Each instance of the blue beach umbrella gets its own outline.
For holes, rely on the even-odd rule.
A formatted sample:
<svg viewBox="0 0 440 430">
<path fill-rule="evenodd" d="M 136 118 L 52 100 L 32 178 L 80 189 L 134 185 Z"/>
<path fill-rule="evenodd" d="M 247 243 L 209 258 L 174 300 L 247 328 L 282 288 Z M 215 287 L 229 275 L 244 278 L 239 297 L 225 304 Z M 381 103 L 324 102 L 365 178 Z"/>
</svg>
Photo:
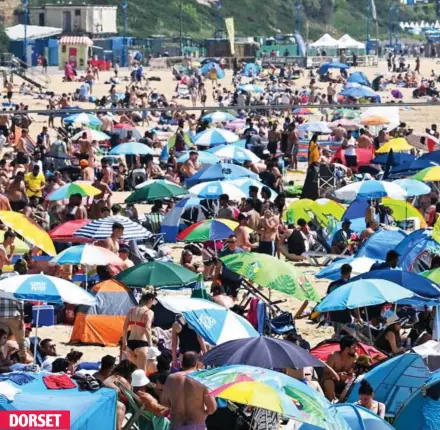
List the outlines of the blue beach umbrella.
<svg viewBox="0 0 440 430">
<path fill-rule="evenodd" d="M 391 430 L 395 429 L 391 425 L 381 418 L 375 413 L 357 404 L 340 403 L 333 406 L 345 420 L 349 425 L 351 430 Z"/>
<path fill-rule="evenodd" d="M 263 87 L 251 84 L 246 84 L 239 86 L 238 89 L 239 90 L 247 92 L 256 93 L 264 93 L 264 89 Z"/>
<path fill-rule="evenodd" d="M 237 163 L 243 164 L 244 162 L 249 161 L 253 163 L 257 163 L 261 161 L 261 159 L 251 151 L 247 149 L 238 147 L 233 145 L 225 145 L 212 153 L 223 160 L 231 160 Z"/>
<path fill-rule="evenodd" d="M 201 299 L 184 297 L 168 296 L 166 297 L 158 297 L 157 300 L 168 310 L 176 314 L 182 314 L 189 326 L 195 330 L 205 341 L 212 345 L 218 345 L 231 340 L 248 338 L 253 337 L 259 337 L 258 333 L 247 320 L 228 309 L 213 302 Z"/>
<path fill-rule="evenodd" d="M 368 87 L 361 86 L 357 87 L 358 86 L 355 87 L 345 88 L 344 90 L 339 93 L 341 95 L 345 97 L 349 97 L 358 99 L 359 98 L 371 98 L 376 97 L 379 95 Z"/>
<path fill-rule="evenodd" d="M 214 181 L 219 180 L 229 180 L 241 178 L 246 177 L 252 178 L 257 180 L 259 176 L 247 169 L 237 165 L 224 163 L 218 163 L 199 171 L 191 177 L 186 180 L 186 186 L 192 186 L 202 182 Z"/>
<path fill-rule="evenodd" d="M 415 160 L 415 159 L 414 155 L 409 154 L 400 152 L 395 152 L 397 153 L 393 153 L 392 161 L 392 165 L 394 166 L 398 166 L 403 164 L 404 163 L 409 163 Z M 388 153 L 384 154 L 379 154 L 373 159 L 371 163 L 374 164 L 385 165 L 388 163 L 389 155 Z"/>
<path fill-rule="evenodd" d="M 254 63 L 249 63 L 245 65 L 242 75 L 247 76 L 247 77 L 254 76 L 260 73 L 261 69 L 261 67 Z"/>
<path fill-rule="evenodd" d="M 146 145 L 142 143 L 136 142 L 129 142 L 123 143 L 118 145 L 112 149 L 109 153 L 111 155 L 148 155 L 148 154 L 152 155 L 153 153 L 152 149 Z"/>
<path fill-rule="evenodd" d="M 202 66 L 201 71 L 202 75 L 206 77 L 207 76 L 209 77 L 210 72 L 214 66 L 217 75 L 217 79 L 222 79 L 225 77 L 225 73 L 222 69 L 217 63 L 212 62 L 210 63 L 206 63 L 206 64 Z"/>
<path fill-rule="evenodd" d="M 206 149 L 206 152 L 213 153 L 217 152 L 216 151 L 229 146 L 232 146 L 240 148 L 246 148 L 246 139 L 241 139 L 237 141 L 227 144 L 223 144 Z"/>
<path fill-rule="evenodd" d="M 424 195 L 431 193 L 431 188 L 423 182 L 416 180 L 407 178 L 405 179 L 401 179 L 393 181 L 393 183 L 397 184 L 404 189 L 407 193 L 407 197 L 412 197 Z"/>
<path fill-rule="evenodd" d="M 403 200 L 408 196 L 405 190 L 397 184 L 389 182 L 372 180 L 367 180 L 369 181 L 355 182 L 345 186 L 335 191 L 336 197 L 340 200 L 344 201 L 363 200 L 372 200 L 379 199 L 383 197 L 390 197 L 399 200 Z"/>
<path fill-rule="evenodd" d="M 73 124 L 73 123 L 86 125 L 98 127 L 102 125 L 102 121 L 95 115 L 87 113 L 81 112 L 80 113 L 76 113 L 68 116 L 64 118 L 64 122 L 69 124 Z"/>
<path fill-rule="evenodd" d="M 196 195 L 197 197 L 205 199 L 217 199 L 223 194 L 227 194 L 232 199 L 239 199 L 248 197 L 248 193 L 246 193 L 239 188 L 230 183 L 232 181 L 212 181 L 208 182 L 203 182 L 196 185 L 192 187 L 188 190 L 190 194 Z"/>
<path fill-rule="evenodd" d="M 216 155 L 206 151 L 193 151 L 198 153 L 199 157 L 198 156 L 198 161 L 203 164 L 215 164 L 221 162 L 221 159 Z M 189 152 L 186 152 L 177 159 L 177 163 L 182 163 L 186 162 L 189 158 Z"/>
<path fill-rule="evenodd" d="M 223 112 L 219 111 L 217 112 L 213 112 L 202 117 L 202 120 L 211 123 L 219 123 L 231 121 L 237 119 L 236 117 L 227 112 Z"/>
<path fill-rule="evenodd" d="M 389 281 L 380 279 L 362 279 L 357 281 L 348 283 L 338 288 L 332 292 L 317 306 L 316 310 L 320 312 L 330 312 L 348 309 L 354 309 L 386 303 L 393 303 L 400 300 L 414 297 L 414 293 L 408 289 L 404 288 L 399 285 Z"/>
<path fill-rule="evenodd" d="M 343 264 L 350 264 L 352 267 L 352 275 L 354 276 L 362 274 L 367 272 L 371 269 L 372 265 L 379 261 L 366 257 L 350 257 L 348 258 L 342 258 L 335 261 L 326 267 L 320 270 L 315 276 L 318 279 L 326 279 L 334 281 L 340 279 L 341 274 L 340 270 Z"/>
<path fill-rule="evenodd" d="M 192 141 L 194 145 L 201 146 L 209 147 L 224 144 L 236 142 L 239 140 L 239 136 L 232 132 L 224 129 L 211 128 L 213 129 L 208 129 L 197 134 L 193 137 Z"/>
<path fill-rule="evenodd" d="M 235 179 L 228 182 L 241 190 L 247 195 L 245 196 L 249 196 L 249 191 L 251 186 L 254 186 L 258 188 L 260 194 L 262 188 L 266 186 L 261 182 L 257 180 L 249 178 L 242 178 L 240 179 Z M 278 193 L 272 189 L 268 187 L 271 192 L 271 195 L 270 200 L 273 202 L 278 195 Z"/>
</svg>

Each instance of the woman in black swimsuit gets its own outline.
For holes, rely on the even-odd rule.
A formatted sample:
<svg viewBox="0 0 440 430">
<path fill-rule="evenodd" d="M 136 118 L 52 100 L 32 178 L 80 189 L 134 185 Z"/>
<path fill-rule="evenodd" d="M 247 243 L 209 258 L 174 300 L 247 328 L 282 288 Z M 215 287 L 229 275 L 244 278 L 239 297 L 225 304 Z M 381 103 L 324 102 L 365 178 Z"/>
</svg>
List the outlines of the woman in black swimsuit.
<svg viewBox="0 0 440 430">
<path fill-rule="evenodd" d="M 129 360 L 134 363 L 138 368 L 146 371 L 148 362 L 147 357 L 148 349 L 152 344 L 152 322 L 155 315 L 151 309 L 153 305 L 156 296 L 154 292 L 147 291 L 142 295 L 138 306 L 131 308 L 125 320 L 123 332 L 123 349 L 128 349 Z"/>
</svg>

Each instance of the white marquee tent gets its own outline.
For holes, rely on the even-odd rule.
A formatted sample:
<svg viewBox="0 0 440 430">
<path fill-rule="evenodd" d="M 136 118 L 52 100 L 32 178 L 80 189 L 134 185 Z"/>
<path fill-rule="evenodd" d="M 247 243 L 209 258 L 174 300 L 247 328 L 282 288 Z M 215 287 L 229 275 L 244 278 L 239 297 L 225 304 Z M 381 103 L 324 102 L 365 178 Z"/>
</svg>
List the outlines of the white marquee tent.
<svg viewBox="0 0 440 430">
<path fill-rule="evenodd" d="M 324 34 L 320 39 L 309 45 L 309 47 L 316 48 L 324 48 L 322 47 L 331 48 L 337 48 L 338 46 L 338 41 L 328 34 Z"/>
<path fill-rule="evenodd" d="M 365 48 L 365 44 L 357 41 L 349 35 L 345 33 L 345 35 L 341 37 L 338 41 L 338 48 L 341 49 L 363 49 Z"/>
</svg>

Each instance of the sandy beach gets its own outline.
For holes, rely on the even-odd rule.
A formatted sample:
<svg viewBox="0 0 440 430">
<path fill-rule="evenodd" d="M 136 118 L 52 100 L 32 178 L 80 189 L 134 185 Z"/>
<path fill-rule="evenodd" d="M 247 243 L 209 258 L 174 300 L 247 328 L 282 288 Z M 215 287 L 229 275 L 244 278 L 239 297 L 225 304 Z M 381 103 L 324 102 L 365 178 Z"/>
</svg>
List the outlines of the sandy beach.
<svg viewBox="0 0 440 430">
<path fill-rule="evenodd" d="M 84 352 L 83 361 L 97 361 L 106 354 L 118 355 L 118 349 L 89 346 L 72 346 L 68 344 L 72 326 L 57 325 L 52 327 L 43 327 L 38 329 L 38 336 L 42 338 L 51 337 L 58 345 L 58 352 L 61 356 L 74 348 Z M 424 99 L 419 99 L 420 107 L 402 108 L 400 114 L 401 120 L 412 126 L 416 131 L 421 131 L 437 122 L 440 116 L 440 108 L 423 106 Z M 160 81 L 151 82 L 150 86 L 170 98 L 175 94 L 176 83 L 170 70 L 150 70 L 146 69 L 147 77 L 160 77 Z M 307 319 L 297 320 L 297 327 L 300 333 L 313 345 L 331 336 L 333 329 L 317 328 L 315 324 L 310 324 Z M 50 70 L 49 75 L 51 79 L 49 90 L 57 94 L 66 93 L 72 93 L 79 87 L 80 83 L 70 82 L 66 83 L 62 82 L 62 71 Z M 100 79 L 93 87 L 93 96 L 100 97 L 109 93 L 110 85 L 102 83 L 112 77 L 114 72 L 100 72 Z M 47 109 L 47 102 L 28 96 L 14 94 L 12 102 L 22 102 L 31 109 Z M 313 275 L 317 268 L 299 264 L 299 268 L 311 279 L 313 285 L 322 296 L 325 292 L 329 282 L 317 280 Z M 302 305 L 299 301 L 283 294 L 274 292 L 271 297 L 276 300 L 286 300 L 280 305 L 284 309 L 293 313 Z M 387 71 L 386 61 L 380 61 L 377 68 L 355 68 L 348 72 L 363 71 L 371 81 L 376 76 Z M 34 121 L 30 128 L 30 136 L 36 136 L 47 123 L 47 116 L 41 115 L 32 115 Z M 421 66 L 422 76 L 429 77 L 432 70 L 440 73 L 440 65 L 429 59 L 421 59 Z M 294 179 L 297 184 L 304 180 L 304 173 L 290 172 L 285 178 L 286 182 Z M 179 244 L 171 246 L 174 262 L 178 263 L 183 245 Z M 118 192 L 113 195 L 112 203 L 122 203 L 129 193 Z M 386 91 L 380 93 L 384 103 L 392 100 L 391 90 L 395 88 L 389 85 Z M 404 101 L 413 101 L 412 96 L 413 89 L 399 88 L 404 96 Z M 229 70 L 225 79 L 219 82 L 226 88 L 232 88 L 231 81 L 232 74 Z M 309 79 L 306 72 L 304 77 L 294 82 L 297 88 L 308 85 Z M 207 106 L 213 106 L 210 83 L 207 83 L 208 97 Z M 149 211 L 149 205 L 138 205 L 139 213 L 145 213 Z M 123 93 L 129 82 L 123 82 L 116 87 Z M 17 91 L 21 82 L 20 78 L 15 77 L 14 81 Z M 179 100 L 178 103 L 187 106 L 191 104 L 190 100 Z M 129 76 L 129 70 L 121 69 L 120 76 Z M 74 103 L 84 107 L 95 107 L 90 103 Z M 326 84 L 318 82 L 318 87 L 325 91 Z M 54 129 L 49 130 L 53 138 L 57 137 Z M 415 60 L 410 61 L 413 70 Z M 310 119 L 320 119 L 319 115 Z M 140 127 L 143 132 L 148 127 Z M 337 92 L 343 89 L 338 85 Z M 54 125 L 59 125 L 57 118 Z M 151 128 L 156 124 L 150 123 Z"/>
</svg>

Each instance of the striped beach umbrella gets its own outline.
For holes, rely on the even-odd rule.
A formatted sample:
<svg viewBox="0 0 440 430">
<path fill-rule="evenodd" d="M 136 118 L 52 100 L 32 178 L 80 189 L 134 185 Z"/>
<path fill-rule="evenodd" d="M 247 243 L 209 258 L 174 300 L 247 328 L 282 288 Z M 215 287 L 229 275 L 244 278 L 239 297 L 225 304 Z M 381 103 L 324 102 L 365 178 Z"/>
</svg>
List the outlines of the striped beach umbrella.
<svg viewBox="0 0 440 430">
<path fill-rule="evenodd" d="M 229 198 L 238 200 L 242 198 L 247 198 L 249 194 L 245 192 L 238 187 L 230 183 L 232 181 L 211 181 L 209 182 L 204 182 L 196 185 L 192 187 L 188 190 L 189 193 L 203 199 L 217 199 L 223 194 L 227 194 Z"/>
<path fill-rule="evenodd" d="M 95 115 L 88 113 L 87 113 L 82 112 L 70 115 L 65 118 L 64 117 L 64 122 L 70 124 L 79 124 L 91 126 L 98 126 L 98 127 L 102 125 L 102 121 Z"/>
<path fill-rule="evenodd" d="M 208 122 L 211 123 L 219 123 L 232 121 L 237 119 L 236 117 L 231 114 L 227 112 L 217 111 L 218 112 L 213 112 L 202 117 L 203 120 Z"/>
<path fill-rule="evenodd" d="M 204 146 L 209 147 L 223 144 L 227 143 L 231 143 L 235 142 L 239 140 L 239 136 L 232 132 L 224 129 L 218 129 L 214 128 L 212 129 L 208 129 L 197 134 L 196 134 L 192 140 L 193 143 L 198 146 Z"/>
<path fill-rule="evenodd" d="M 51 260 L 52 263 L 60 265 L 72 264 L 79 265 L 98 265 L 117 264 L 121 264 L 124 262 L 115 253 L 105 248 L 88 244 L 79 245 L 67 248 Z"/>
<path fill-rule="evenodd" d="M 73 195 L 78 194 L 84 197 L 95 196 L 101 193 L 99 189 L 86 182 L 78 181 L 77 182 L 66 184 L 57 189 L 51 193 L 46 197 L 46 200 L 51 201 L 55 201 L 68 199 Z"/>
<path fill-rule="evenodd" d="M 222 240 L 227 238 L 234 233 L 234 229 L 238 226 L 237 222 L 226 219 L 209 219 L 207 220 L 201 221 L 183 230 L 177 237 L 178 240 L 188 242 L 201 242 L 217 240 Z"/>
<path fill-rule="evenodd" d="M 112 149 L 109 153 L 109 155 L 153 155 L 153 150 L 145 144 L 137 142 L 128 142 L 124 143 L 118 145 Z"/>
</svg>

